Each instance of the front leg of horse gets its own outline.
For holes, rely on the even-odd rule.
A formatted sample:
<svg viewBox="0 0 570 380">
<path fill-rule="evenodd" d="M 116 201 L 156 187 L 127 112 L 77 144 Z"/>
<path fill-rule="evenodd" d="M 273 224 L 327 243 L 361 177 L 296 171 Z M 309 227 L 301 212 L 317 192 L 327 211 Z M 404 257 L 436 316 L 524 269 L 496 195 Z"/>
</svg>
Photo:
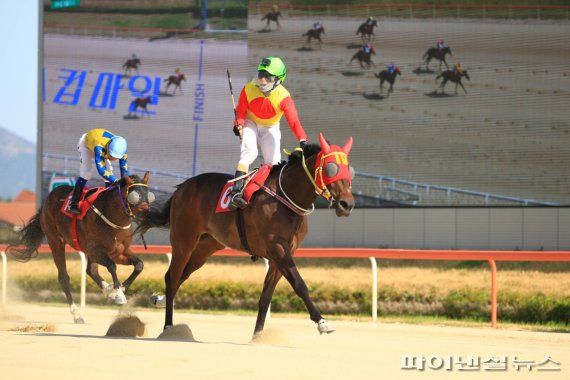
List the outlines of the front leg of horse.
<svg viewBox="0 0 570 380">
<path fill-rule="evenodd" d="M 265 278 L 263 288 L 258 304 L 258 312 L 253 337 L 261 333 L 264 327 L 265 321 L 271 300 L 276 286 L 282 275 L 273 261 L 270 261 L 268 271 Z"/>
<path fill-rule="evenodd" d="M 108 294 L 108 299 L 113 301 L 115 304 L 122 305 L 127 303 L 127 300 L 117 276 L 116 269 L 116 264 L 107 256 L 103 259 L 103 264 L 107 269 L 111 275 L 113 280 L 113 290 Z"/>
<path fill-rule="evenodd" d="M 93 280 L 102 290 L 104 295 L 108 296 L 113 289 L 113 285 L 108 283 L 99 275 L 98 268 L 98 264 L 94 262 L 89 258 L 88 259 L 86 272 Z"/>
<path fill-rule="evenodd" d="M 304 281 L 299 273 L 288 248 L 283 244 L 277 244 L 274 249 L 275 260 L 279 270 L 288 281 L 296 293 L 304 302 L 310 315 L 310 319 L 316 323 L 320 334 L 334 332 L 335 330 L 322 316 L 319 310 L 317 309 L 309 295 L 308 289 Z"/>
<path fill-rule="evenodd" d="M 464 91 L 465 93 L 466 95 L 467 93 L 467 92 L 461 81 L 461 79 L 458 83 Z M 457 92 L 457 85 L 456 87 L 456 94 Z"/>
<path fill-rule="evenodd" d="M 133 271 L 129 277 L 121 284 L 121 288 L 126 292 L 130 286 L 143 270 L 144 268 L 144 263 L 141 259 L 129 252 L 122 255 L 115 259 L 116 264 L 127 265 L 133 265 Z"/>
</svg>

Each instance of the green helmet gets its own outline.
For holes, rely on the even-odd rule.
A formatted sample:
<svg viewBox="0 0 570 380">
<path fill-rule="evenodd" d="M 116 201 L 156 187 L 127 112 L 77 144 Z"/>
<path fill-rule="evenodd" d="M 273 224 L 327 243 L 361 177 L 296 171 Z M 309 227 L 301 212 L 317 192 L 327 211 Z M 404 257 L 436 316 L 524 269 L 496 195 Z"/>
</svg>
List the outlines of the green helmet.
<svg viewBox="0 0 570 380">
<path fill-rule="evenodd" d="M 270 74 L 276 76 L 282 83 L 286 77 L 286 68 L 284 62 L 280 58 L 276 57 L 268 57 L 264 58 L 258 66 L 258 71 L 266 71 Z"/>
</svg>

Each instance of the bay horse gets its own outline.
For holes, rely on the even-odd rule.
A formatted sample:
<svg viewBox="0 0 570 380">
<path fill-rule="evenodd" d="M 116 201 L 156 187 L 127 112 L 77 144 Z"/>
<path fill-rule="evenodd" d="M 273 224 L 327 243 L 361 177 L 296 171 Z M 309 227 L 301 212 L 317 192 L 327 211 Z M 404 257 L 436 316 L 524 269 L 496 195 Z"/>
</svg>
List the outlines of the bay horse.
<svg viewBox="0 0 570 380">
<path fill-rule="evenodd" d="M 319 48 L 321 48 L 322 44 L 321 34 L 325 34 L 325 30 L 323 26 L 318 27 L 320 28 L 315 29 L 311 29 L 302 35 L 303 37 L 307 37 L 304 47 L 308 44 L 309 49 L 311 44 L 311 39 L 313 39 L 317 40 L 319 44 Z"/>
<path fill-rule="evenodd" d="M 425 66 L 427 71 L 429 70 L 428 66 L 431 60 L 435 58 L 440 61 L 439 68 L 440 73 L 441 71 L 441 66 L 442 62 L 443 62 L 448 70 L 449 66 L 446 61 L 446 56 L 448 53 L 451 57 L 453 55 L 451 48 L 446 46 L 441 49 L 434 47 L 429 48 L 423 56 Z"/>
<path fill-rule="evenodd" d="M 373 40 L 375 35 L 374 32 L 374 28 L 378 26 L 376 20 L 374 20 L 370 22 L 365 22 L 360 25 L 357 30 L 355 34 L 357 35 L 360 34 L 363 42 L 369 42 Z"/>
<path fill-rule="evenodd" d="M 261 21 L 267 20 L 266 23 L 265 30 L 270 30 L 270 22 L 273 21 L 277 24 L 277 29 L 281 31 L 281 26 L 279 22 L 279 17 L 282 17 L 281 12 L 277 10 L 271 10 L 273 11 L 269 12 L 262 17 Z"/>
<path fill-rule="evenodd" d="M 370 68 L 371 65 L 374 65 L 371 58 L 372 55 L 376 55 L 376 50 L 372 47 L 369 53 L 366 53 L 362 48 L 355 53 L 351 59 L 350 62 L 351 63 L 356 59 L 358 60 L 361 68 L 364 69 Z"/>
<path fill-rule="evenodd" d="M 205 173 L 189 179 L 179 185 L 172 196 L 162 208 L 153 208 L 142 213 L 135 233 L 143 234 L 149 229 L 155 227 L 170 228 L 170 240 L 172 247 L 172 260 L 165 277 L 166 296 L 165 329 L 173 327 L 173 302 L 178 289 L 191 274 L 205 264 L 209 256 L 225 247 L 248 252 L 254 256 L 262 257 L 270 260 L 258 306 L 258 312 L 254 332 L 254 337 L 263 330 L 266 316 L 274 290 L 283 275 L 308 309 L 311 320 L 315 322 L 320 333 L 330 333 L 335 331 L 323 317 L 310 298 L 308 289 L 293 260 L 294 251 L 300 246 L 308 231 L 307 218 L 319 193 L 328 199 L 337 216 L 349 216 L 354 206 L 354 199 L 351 190 L 351 183 L 354 170 L 349 166 L 348 155 L 352 146 L 352 138 L 342 147 L 330 145 L 320 133 L 320 145 L 307 145 L 291 154 L 288 160 L 272 167 L 265 185 L 268 190 L 255 192 L 247 208 L 226 212 L 216 212 L 221 191 L 232 176 L 220 173 Z"/>
<path fill-rule="evenodd" d="M 175 85 L 173 93 L 173 96 L 175 93 L 177 88 L 180 89 L 180 93 L 182 94 L 181 83 L 181 81 L 186 81 L 186 78 L 184 74 L 179 74 L 175 75 L 170 75 L 166 80 L 165 78 L 164 82 L 168 82 L 165 89 L 165 93 L 168 94 L 168 88 L 173 84 Z"/>
<path fill-rule="evenodd" d="M 133 112 L 136 112 L 137 108 L 141 108 L 143 115 L 146 114 L 150 117 L 150 114 L 147 109 L 147 105 L 150 104 L 154 104 L 152 98 L 152 96 L 149 96 L 145 97 L 138 97 L 134 100 L 131 103 L 129 107 L 129 112 L 127 116 L 131 117 Z"/>
<path fill-rule="evenodd" d="M 129 59 L 123 64 L 122 68 L 124 68 L 124 74 L 126 77 L 127 73 L 129 76 L 132 69 L 136 70 L 137 75 L 139 71 L 138 67 L 142 64 L 140 59 L 138 58 L 131 58 L 133 59 Z"/>
<path fill-rule="evenodd" d="M 383 70 L 377 74 L 375 72 L 374 76 L 380 79 L 380 94 L 384 93 L 383 92 L 383 84 L 386 80 L 390 85 L 389 89 L 388 90 L 388 96 L 392 91 L 393 93 L 393 86 L 397 75 L 401 75 L 401 72 L 400 67 L 396 67 L 394 71 L 391 73 L 387 70 Z"/>
<path fill-rule="evenodd" d="M 7 252 L 19 261 L 27 262 L 34 256 L 45 235 L 58 271 L 58 279 L 66 298 L 75 323 L 85 323 L 75 305 L 71 293 L 69 276 L 66 269 L 65 245 L 68 244 L 79 251 L 84 252 L 87 257 L 87 273 L 111 300 L 118 304 L 126 303 L 125 292 L 144 268 L 143 261 L 133 254 L 130 247 L 132 241 L 131 218 L 136 218 L 141 211 L 149 208 L 155 196 L 148 189 L 149 172 L 147 172 L 142 180 L 137 176 L 125 176 L 113 185 L 107 188 L 91 203 L 91 207 L 82 219 L 75 220 L 60 211 L 74 187 L 69 186 L 60 186 L 51 191 L 38 211 L 20 232 L 18 242 L 8 247 Z M 118 279 L 116 271 L 116 264 L 133 265 L 133 273 L 121 284 Z M 107 284 L 99 274 L 97 264 L 106 267 L 113 279 L 113 284 Z"/>
<path fill-rule="evenodd" d="M 457 94 L 457 90 L 458 84 L 463 89 L 466 94 L 467 92 L 461 81 L 462 77 L 464 77 L 470 80 L 470 78 L 466 70 L 456 71 L 458 70 L 446 70 L 440 74 L 436 77 L 436 81 L 443 77 L 443 80 L 440 86 L 443 93 L 445 84 L 449 81 L 455 83 L 455 94 Z"/>
</svg>

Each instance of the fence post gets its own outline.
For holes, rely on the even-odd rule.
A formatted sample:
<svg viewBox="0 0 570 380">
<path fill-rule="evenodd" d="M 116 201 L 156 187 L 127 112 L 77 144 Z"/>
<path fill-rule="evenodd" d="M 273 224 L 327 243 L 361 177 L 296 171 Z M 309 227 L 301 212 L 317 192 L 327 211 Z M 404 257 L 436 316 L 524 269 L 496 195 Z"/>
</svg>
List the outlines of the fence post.
<svg viewBox="0 0 570 380">
<path fill-rule="evenodd" d="M 4 307 L 7 303 L 7 262 L 6 255 L 4 251 L 1 251 L 0 254 L 2 258 L 2 290 L 1 288 L 2 296 L 2 304 Z"/>
<path fill-rule="evenodd" d="M 83 310 L 84 309 L 86 305 L 86 273 L 87 265 L 84 252 L 80 251 L 78 251 L 81 261 L 81 275 L 80 306 Z"/>
<path fill-rule="evenodd" d="M 491 293 L 492 291 L 491 298 L 491 324 L 493 328 L 497 328 L 497 298 L 496 275 L 496 265 L 494 260 L 488 260 L 491 268 Z"/>
<path fill-rule="evenodd" d="M 377 287 L 377 266 L 376 259 L 373 257 L 369 257 L 370 263 L 371 261 L 372 275 L 372 320 L 375 321 L 377 320 L 377 308 L 378 304 Z"/>
</svg>

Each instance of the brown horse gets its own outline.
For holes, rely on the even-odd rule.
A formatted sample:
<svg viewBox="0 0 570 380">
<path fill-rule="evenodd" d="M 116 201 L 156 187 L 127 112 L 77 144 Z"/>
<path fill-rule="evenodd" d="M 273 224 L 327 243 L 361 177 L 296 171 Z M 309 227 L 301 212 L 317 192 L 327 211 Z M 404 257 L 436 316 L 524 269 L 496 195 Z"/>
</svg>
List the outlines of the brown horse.
<svg viewBox="0 0 570 380">
<path fill-rule="evenodd" d="M 277 24 L 277 29 L 280 30 L 281 26 L 279 22 L 279 17 L 282 17 L 281 12 L 277 10 L 273 10 L 262 17 L 261 21 L 267 20 L 265 28 L 265 30 L 270 30 L 270 22 L 273 21 Z"/>
<path fill-rule="evenodd" d="M 440 86 L 443 94 L 445 84 L 449 81 L 455 83 L 455 94 L 457 94 L 458 85 L 467 93 L 466 89 L 461 82 L 462 76 L 470 80 L 470 78 L 466 70 L 460 70 L 462 71 L 454 70 L 446 70 L 440 74 L 436 77 L 436 81 L 443 77 L 443 80 Z"/>
<path fill-rule="evenodd" d="M 138 58 L 131 58 L 133 59 L 129 59 L 123 64 L 122 68 L 124 68 L 124 75 L 130 75 L 131 70 L 136 70 L 137 75 L 139 71 L 138 67 L 142 64 L 140 59 Z"/>
<path fill-rule="evenodd" d="M 441 49 L 435 48 L 437 47 L 432 47 L 427 50 L 423 57 L 426 70 L 429 70 L 428 66 L 431 60 L 435 58 L 440 61 L 439 68 L 440 73 L 441 71 L 441 65 L 443 61 L 448 70 L 449 68 L 445 58 L 448 53 L 451 57 L 453 55 L 450 47 L 444 47 Z"/>
<path fill-rule="evenodd" d="M 374 76 L 380 79 L 380 94 L 384 93 L 383 92 L 383 84 L 386 80 L 390 85 L 388 92 L 388 96 L 392 91 L 393 93 L 393 86 L 397 75 L 401 75 L 400 67 L 396 67 L 394 71 L 391 73 L 387 70 L 380 71 L 377 75 L 375 72 Z"/>
<path fill-rule="evenodd" d="M 376 50 L 372 47 L 368 53 L 366 52 L 362 49 L 358 50 L 353 56 L 350 61 L 351 64 L 356 58 L 358 60 L 361 68 L 364 69 L 370 68 L 371 65 L 375 65 L 371 59 L 371 55 L 376 55 Z"/>
<path fill-rule="evenodd" d="M 134 100 L 131 103 L 129 107 L 129 112 L 127 116 L 132 118 L 132 114 L 134 111 L 135 113 L 138 108 L 141 108 L 143 115 L 146 114 L 150 117 L 150 113 L 147 109 L 147 105 L 150 104 L 154 104 L 152 98 L 152 96 L 149 96 L 145 97 L 138 97 Z"/>
<path fill-rule="evenodd" d="M 323 26 L 318 27 L 320 28 L 315 29 L 311 29 L 302 35 L 303 37 L 307 37 L 304 47 L 308 45 L 309 49 L 311 44 L 311 39 L 313 39 L 317 40 L 319 44 L 319 48 L 321 48 L 322 44 L 321 34 L 325 34 L 325 30 Z"/>
<path fill-rule="evenodd" d="M 378 21 L 374 20 L 370 22 L 365 22 L 361 24 L 358 28 L 356 33 L 354 34 L 361 34 L 362 41 L 365 42 L 369 42 L 373 40 L 375 36 L 374 32 L 374 28 L 377 27 L 377 22 Z"/>
<path fill-rule="evenodd" d="M 319 145 L 307 145 L 302 152 L 296 151 L 290 156 L 288 161 L 274 166 L 265 184 L 268 190 L 255 193 L 247 208 L 228 212 L 216 212 L 218 199 L 222 190 L 231 176 L 220 173 L 206 173 L 189 179 L 180 185 L 162 209 L 152 209 L 143 213 L 136 233 L 143 234 L 152 227 L 170 228 L 170 239 L 172 247 L 172 261 L 165 277 L 166 298 L 165 329 L 173 326 L 173 304 L 176 293 L 183 282 L 195 271 L 204 265 L 210 255 L 226 247 L 246 251 L 255 256 L 268 258 L 269 265 L 258 307 L 254 336 L 263 330 L 266 315 L 275 288 L 282 275 L 286 278 L 298 296 L 302 298 L 309 312 L 311 320 L 317 323 L 319 333 L 330 333 L 334 331 L 315 306 L 309 295 L 308 289 L 293 260 L 293 255 L 307 234 L 307 217 L 317 197 L 316 191 L 328 198 L 331 206 L 335 208 L 337 216 L 348 216 L 354 207 L 354 199 L 350 189 L 353 171 L 348 162 L 348 155 L 352 146 L 352 138 L 342 147 L 328 144 L 321 133 Z"/>
<path fill-rule="evenodd" d="M 180 74 L 176 75 L 170 75 L 166 80 L 165 78 L 164 82 L 168 82 L 165 89 L 165 93 L 168 94 L 168 89 L 172 83 L 173 84 L 175 85 L 173 93 L 173 96 L 175 93 L 177 88 L 180 89 L 180 93 L 182 94 L 181 83 L 181 81 L 186 81 L 186 78 L 184 74 Z"/>
<path fill-rule="evenodd" d="M 69 186 L 56 187 L 48 196 L 39 210 L 20 233 L 19 242 L 8 247 L 7 252 L 20 261 L 28 261 L 35 254 L 45 235 L 58 271 L 58 280 L 66 297 L 75 323 L 84 323 L 74 303 L 70 288 L 69 276 L 66 269 L 65 248 L 66 244 L 84 252 L 88 259 L 87 273 L 108 296 L 112 300 L 119 305 L 127 302 L 124 293 L 143 269 L 144 265 L 141 259 L 132 254 L 130 247 L 132 239 L 131 218 L 136 217 L 141 210 L 148 209 L 150 204 L 154 199 L 154 194 L 148 190 L 147 184 L 149 177 L 148 171 L 142 180 L 137 176 L 125 177 L 103 191 L 92 204 L 90 209 L 82 220 L 77 220 L 74 228 L 72 218 L 63 214 L 61 208 L 73 188 Z M 121 285 L 116 274 L 116 264 L 133 265 L 134 271 Z M 105 266 L 113 278 L 113 284 L 107 284 L 98 273 L 98 265 Z"/>
</svg>

